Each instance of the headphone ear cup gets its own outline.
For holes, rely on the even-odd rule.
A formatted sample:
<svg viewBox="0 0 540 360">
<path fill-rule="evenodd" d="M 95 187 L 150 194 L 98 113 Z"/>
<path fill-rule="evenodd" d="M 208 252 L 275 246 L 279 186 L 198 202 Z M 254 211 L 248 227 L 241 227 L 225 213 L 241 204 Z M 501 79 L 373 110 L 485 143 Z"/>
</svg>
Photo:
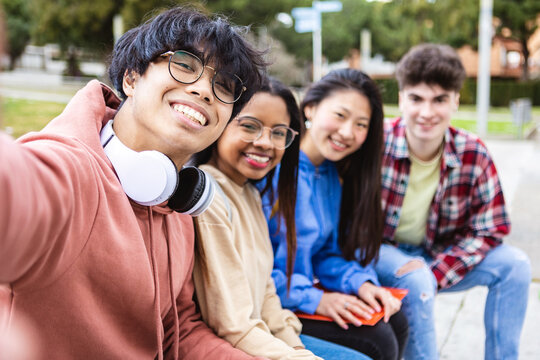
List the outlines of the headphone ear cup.
<svg viewBox="0 0 540 360">
<path fill-rule="evenodd" d="M 176 190 L 178 186 L 178 174 L 177 169 L 173 161 L 169 157 L 162 153 L 154 150 L 150 150 L 148 151 L 143 151 L 139 153 L 138 152 L 139 156 L 144 156 L 150 158 L 152 158 L 154 162 L 159 163 L 164 175 L 165 179 L 165 183 L 159 187 L 160 194 L 151 201 L 146 203 L 138 202 L 143 205 L 150 206 L 161 204 L 166 201 L 173 195 Z"/>
<path fill-rule="evenodd" d="M 201 169 L 191 166 L 186 166 L 178 173 L 178 180 L 179 186 L 168 202 L 168 206 L 175 211 L 195 216 L 199 215 L 207 209 L 211 203 L 213 199 L 215 191 L 215 184 L 212 178 Z"/>
</svg>

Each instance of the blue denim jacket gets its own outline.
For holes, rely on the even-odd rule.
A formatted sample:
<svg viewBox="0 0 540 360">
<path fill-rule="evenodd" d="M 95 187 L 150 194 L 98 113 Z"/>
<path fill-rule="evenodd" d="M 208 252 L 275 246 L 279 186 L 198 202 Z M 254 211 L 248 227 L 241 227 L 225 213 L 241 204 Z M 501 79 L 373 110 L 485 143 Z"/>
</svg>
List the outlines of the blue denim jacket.
<svg viewBox="0 0 540 360">
<path fill-rule="evenodd" d="M 274 269 L 272 275 L 283 306 L 294 311 L 299 310 L 310 314 L 314 313 L 320 301 L 323 291 L 313 286 L 317 278 L 321 285 L 328 290 L 350 294 L 357 294 L 359 288 L 366 280 L 379 285 L 373 266 L 362 267 L 357 261 L 347 261 L 343 258 L 338 242 L 339 213 L 342 192 L 337 170 L 333 162 L 327 160 L 316 168 L 304 153 L 300 152 L 296 214 L 297 248 L 294 271 L 289 292 L 287 292 L 286 263 L 287 252 L 286 237 L 286 228 L 283 221 L 278 232 L 278 216 L 271 217 L 273 205 L 266 194 L 263 199 L 263 209 L 268 222 L 274 253 Z M 277 192 L 278 168 L 274 177 L 274 188 Z"/>
</svg>

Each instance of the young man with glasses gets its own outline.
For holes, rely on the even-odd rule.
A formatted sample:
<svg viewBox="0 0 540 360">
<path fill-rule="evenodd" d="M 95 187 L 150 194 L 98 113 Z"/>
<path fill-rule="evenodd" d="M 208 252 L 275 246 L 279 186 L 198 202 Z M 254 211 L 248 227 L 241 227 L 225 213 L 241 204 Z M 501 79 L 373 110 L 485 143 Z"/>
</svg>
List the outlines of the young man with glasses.
<svg viewBox="0 0 540 360">
<path fill-rule="evenodd" d="M 115 45 L 109 75 L 122 100 L 103 84 L 93 81 L 75 95 L 62 114 L 40 132 L 27 135 L 15 142 L 0 134 L 0 257 L 0 283 L 7 284 L 0 293 L 0 336 L 23 317 L 29 318 L 34 330 L 35 359 L 241 359 L 250 357 L 214 335 L 201 320 L 193 300 L 192 272 L 194 237 L 191 217 L 174 211 L 170 203 L 176 194 L 192 196 L 177 172 L 192 154 L 205 148 L 216 140 L 227 124 L 250 98 L 260 84 L 259 72 L 264 66 L 263 56 L 244 40 L 241 28 L 235 27 L 222 18 L 210 18 L 190 8 L 174 8 L 127 32 Z M 187 65 L 186 54 L 192 67 L 179 72 L 178 68 Z"/>
<path fill-rule="evenodd" d="M 487 297 L 484 316 L 486 332 L 485 359 L 518 359 L 519 341 L 527 304 L 530 275 L 530 264 L 526 255 L 518 249 L 502 243 L 503 237 L 509 233 L 510 224 L 501 187 L 495 166 L 484 144 L 474 135 L 450 125 L 450 121 L 459 104 L 459 92 L 465 78 L 465 71 L 457 54 L 449 46 L 426 44 L 412 48 L 398 64 L 396 74 L 399 85 L 399 106 L 403 116 L 387 124 L 382 176 L 383 209 L 386 215 L 384 238 L 386 244 L 382 245 L 376 271 L 383 285 L 410 289 L 403 302 L 403 309 L 409 321 L 410 331 L 409 341 L 405 350 L 405 359 L 438 359 L 434 321 L 434 297 L 437 291 L 446 292 L 461 291 L 477 286 L 487 286 L 489 290 Z"/>
</svg>

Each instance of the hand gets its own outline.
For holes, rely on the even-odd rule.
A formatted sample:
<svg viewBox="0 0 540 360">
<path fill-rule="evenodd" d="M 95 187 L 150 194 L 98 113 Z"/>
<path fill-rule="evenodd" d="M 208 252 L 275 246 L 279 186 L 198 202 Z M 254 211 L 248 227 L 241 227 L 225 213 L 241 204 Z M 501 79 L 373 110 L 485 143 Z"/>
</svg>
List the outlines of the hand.
<svg viewBox="0 0 540 360">
<path fill-rule="evenodd" d="M 377 312 L 381 311 L 381 304 L 384 309 L 384 322 L 388 322 L 389 318 L 401 308 L 401 300 L 396 298 L 387 290 L 381 287 L 375 285 L 370 282 L 366 282 L 358 289 L 358 295 L 362 300 L 373 308 Z"/>
<path fill-rule="evenodd" d="M 367 305 L 357 297 L 353 295 L 349 295 L 341 293 L 334 292 L 330 293 L 323 293 L 321 300 L 316 310 L 316 314 L 324 315 L 333 319 L 338 325 L 344 329 L 348 329 L 347 320 L 357 326 L 361 326 L 362 324 L 358 317 L 369 319 L 374 312 L 372 308 Z"/>
</svg>

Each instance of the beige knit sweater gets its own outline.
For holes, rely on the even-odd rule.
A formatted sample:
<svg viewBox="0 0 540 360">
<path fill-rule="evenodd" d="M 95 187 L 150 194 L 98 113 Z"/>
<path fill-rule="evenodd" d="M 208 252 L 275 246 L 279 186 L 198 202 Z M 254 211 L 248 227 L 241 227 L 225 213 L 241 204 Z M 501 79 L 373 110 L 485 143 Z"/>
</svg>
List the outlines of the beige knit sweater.
<svg viewBox="0 0 540 360">
<path fill-rule="evenodd" d="M 276 359 L 320 359 L 307 350 L 294 350 L 293 346 L 303 346 L 298 335 L 301 329 L 301 323 L 291 311 L 283 309 L 277 295 L 271 274 L 273 267 L 273 254 L 266 221 L 261 206 L 261 201 L 257 189 L 250 184 L 239 186 L 213 166 L 205 165 L 200 167 L 215 177 L 224 193 L 217 192 L 214 202 L 209 209 L 195 220 L 199 241 L 205 255 L 196 257 L 194 275 L 197 297 L 204 320 L 219 336 L 227 340 L 235 347 L 249 354 Z"/>
</svg>

